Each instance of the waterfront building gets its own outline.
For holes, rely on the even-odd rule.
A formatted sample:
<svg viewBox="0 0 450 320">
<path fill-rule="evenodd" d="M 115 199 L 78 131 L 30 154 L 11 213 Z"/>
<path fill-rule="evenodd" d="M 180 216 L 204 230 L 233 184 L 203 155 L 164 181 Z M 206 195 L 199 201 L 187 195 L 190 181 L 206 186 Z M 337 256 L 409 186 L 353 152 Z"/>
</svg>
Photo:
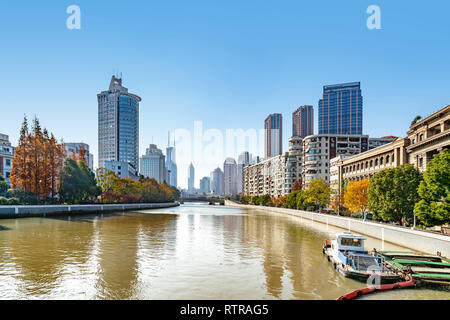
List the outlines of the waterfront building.
<svg viewBox="0 0 450 320">
<path fill-rule="evenodd" d="M 328 85 L 323 87 L 323 97 L 319 101 L 319 134 L 352 134 L 361 135 L 363 131 L 362 126 L 363 98 L 361 94 L 360 82 L 353 82 L 344 84 Z"/>
<path fill-rule="evenodd" d="M 292 137 L 298 137 L 303 138 L 310 135 L 314 135 L 314 111 L 313 106 L 309 105 L 300 106 L 300 107 L 292 113 Z"/>
<path fill-rule="evenodd" d="M 167 182 L 170 186 L 177 187 L 177 170 L 176 159 L 176 155 L 175 140 L 172 148 L 170 145 L 170 139 L 168 142 L 168 146 L 166 149 L 166 165 L 165 163 L 167 170 Z"/>
<path fill-rule="evenodd" d="M 208 194 L 210 193 L 211 181 L 210 177 L 206 177 L 206 176 L 201 179 L 200 180 L 200 193 L 204 194 Z"/>
<path fill-rule="evenodd" d="M 302 167 L 302 157 L 301 138 L 297 137 L 292 137 L 289 141 L 290 144 L 289 151 L 277 156 L 265 159 L 258 163 L 244 167 L 243 172 L 243 192 L 245 195 L 258 196 L 267 194 L 273 197 L 283 196 L 291 193 L 294 182 L 301 179 Z"/>
<path fill-rule="evenodd" d="M 408 157 L 408 161 L 421 171 L 425 171 L 428 163 L 432 159 L 435 154 L 439 153 L 443 150 L 449 148 L 450 144 L 450 105 L 445 107 L 425 118 L 411 125 L 407 134 L 409 140 L 409 144 L 407 148 Z"/>
<path fill-rule="evenodd" d="M 392 142 L 396 140 L 399 137 L 391 136 L 384 136 L 386 137 L 376 138 L 370 138 L 369 136 L 369 150 L 371 150 L 381 146 Z"/>
<path fill-rule="evenodd" d="M 139 178 L 139 174 L 137 168 L 134 167 L 133 164 L 127 161 L 122 161 L 106 160 L 103 167 L 100 167 L 113 172 L 115 174 L 121 178 L 130 178 L 134 180 L 138 180 Z"/>
<path fill-rule="evenodd" d="M 134 94 L 129 93 L 127 88 L 122 86 L 122 79 L 112 76 L 108 91 L 103 91 L 97 95 L 98 101 L 98 136 L 99 158 L 98 156 L 99 167 L 105 167 L 105 161 L 127 162 L 131 164 L 134 169 L 138 170 L 139 152 L 139 105 L 141 98 Z"/>
<path fill-rule="evenodd" d="M 356 181 L 367 178 L 372 178 L 374 174 L 384 169 L 392 168 L 409 163 L 413 165 L 422 172 L 426 170 L 426 165 L 435 155 L 450 147 L 450 105 L 447 106 L 416 123 L 411 125 L 406 138 L 397 138 L 393 141 L 363 153 L 342 159 L 335 158 L 330 161 L 330 165 L 333 166 L 333 173 L 330 179 L 330 183 L 336 191 L 341 191 L 342 186 L 350 181 Z"/>
<path fill-rule="evenodd" d="M 236 161 L 232 158 L 226 158 L 223 165 L 224 179 L 224 192 L 226 196 L 230 196 L 238 194 L 237 193 L 237 166 Z"/>
<path fill-rule="evenodd" d="M 210 178 L 211 182 L 211 186 L 210 189 L 212 194 L 216 196 L 223 196 L 224 194 L 224 174 L 220 168 L 216 168 L 215 170 L 211 172 Z"/>
<path fill-rule="evenodd" d="M 5 134 L 0 134 L 0 173 L 5 179 L 9 186 L 10 186 L 10 182 L 9 178 L 11 173 L 12 168 L 12 164 L 14 156 L 14 151 L 15 149 L 11 144 L 9 140 L 9 136 Z"/>
<path fill-rule="evenodd" d="M 245 151 L 240 154 L 238 158 L 237 169 L 237 194 L 242 194 L 243 190 L 243 168 L 246 166 L 250 165 L 252 162 L 252 155 L 247 151 Z"/>
<path fill-rule="evenodd" d="M 318 179 L 322 179 L 329 183 L 330 167 L 330 159 L 334 158 L 340 155 L 345 155 L 349 156 L 358 154 L 368 150 L 368 135 L 340 135 L 320 134 L 306 137 L 303 140 L 303 150 L 302 183 L 304 187 L 307 187 L 312 180 Z"/>
<path fill-rule="evenodd" d="M 195 170 L 193 165 L 194 164 L 190 163 L 188 171 L 188 189 L 189 191 L 193 191 L 194 189 Z"/>
<path fill-rule="evenodd" d="M 142 156 L 140 160 L 140 174 L 148 178 L 153 178 L 160 183 L 166 182 L 167 173 L 167 169 L 165 165 L 165 157 L 163 154 L 162 150 L 158 149 L 156 144 L 150 144 L 146 151 L 145 155 Z"/>
<path fill-rule="evenodd" d="M 282 114 L 275 113 L 269 115 L 265 120 L 264 124 L 265 132 L 265 158 L 269 158 L 278 155 L 282 154 Z"/>
<path fill-rule="evenodd" d="M 92 153 L 89 152 L 89 145 L 85 143 L 64 143 L 63 146 L 66 152 L 66 156 L 70 158 L 74 154 L 78 159 L 80 150 L 82 148 L 85 150 L 86 154 L 86 162 L 89 168 L 93 171 L 94 169 L 93 165 L 94 161 L 94 157 Z"/>
</svg>

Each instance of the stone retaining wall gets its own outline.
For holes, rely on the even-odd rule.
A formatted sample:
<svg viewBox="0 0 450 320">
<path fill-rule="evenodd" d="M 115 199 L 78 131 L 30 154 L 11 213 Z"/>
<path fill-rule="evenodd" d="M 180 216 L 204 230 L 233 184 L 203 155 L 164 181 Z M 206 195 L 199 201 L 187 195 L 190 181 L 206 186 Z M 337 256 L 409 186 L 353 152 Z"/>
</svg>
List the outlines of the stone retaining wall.
<svg viewBox="0 0 450 320">
<path fill-rule="evenodd" d="M 230 201 L 226 201 L 226 206 L 233 206 L 243 208 L 247 208 L 297 216 L 314 221 L 339 227 L 348 231 L 362 234 L 385 241 L 425 253 L 432 254 L 436 254 L 437 250 L 441 252 L 443 256 L 450 257 L 450 236 L 395 226 L 391 225 L 360 220 L 344 217 L 291 209 L 259 206 L 238 204 Z"/>
</svg>

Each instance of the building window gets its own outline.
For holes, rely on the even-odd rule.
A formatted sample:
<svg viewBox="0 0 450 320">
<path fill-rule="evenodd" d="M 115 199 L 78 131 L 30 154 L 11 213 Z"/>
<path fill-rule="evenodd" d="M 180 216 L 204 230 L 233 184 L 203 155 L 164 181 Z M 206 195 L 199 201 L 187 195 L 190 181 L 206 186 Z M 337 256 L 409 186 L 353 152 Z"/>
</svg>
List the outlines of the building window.
<svg viewBox="0 0 450 320">
<path fill-rule="evenodd" d="M 419 167 L 423 167 L 423 158 L 420 158 L 419 163 Z"/>
<path fill-rule="evenodd" d="M 373 167 L 373 160 L 370 160 L 370 167 Z"/>
<path fill-rule="evenodd" d="M 375 162 L 375 166 L 378 166 L 378 159 L 376 159 Z"/>
<path fill-rule="evenodd" d="M 386 160 L 386 164 L 389 164 L 390 162 L 390 157 L 391 156 L 387 155 Z"/>
<path fill-rule="evenodd" d="M 366 170 L 368 167 L 368 161 L 366 161 L 365 166 Z"/>
<path fill-rule="evenodd" d="M 424 136 L 422 133 L 419 138 L 419 141 L 423 141 L 424 137 Z"/>
<path fill-rule="evenodd" d="M 380 159 L 380 165 L 383 165 L 384 163 L 384 159 L 382 156 Z"/>
</svg>

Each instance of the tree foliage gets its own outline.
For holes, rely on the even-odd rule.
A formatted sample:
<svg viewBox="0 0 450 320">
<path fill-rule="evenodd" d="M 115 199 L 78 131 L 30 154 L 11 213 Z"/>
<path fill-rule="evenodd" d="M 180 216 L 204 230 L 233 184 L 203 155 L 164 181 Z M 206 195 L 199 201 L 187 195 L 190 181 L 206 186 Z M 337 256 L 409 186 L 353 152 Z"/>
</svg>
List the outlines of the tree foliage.
<svg viewBox="0 0 450 320">
<path fill-rule="evenodd" d="M 364 179 L 357 181 L 350 181 L 348 185 L 344 194 L 344 203 L 349 209 L 353 213 L 359 212 L 365 214 L 367 210 L 368 200 L 369 184 L 369 179 Z"/>
<path fill-rule="evenodd" d="M 418 189 L 418 193 L 420 200 L 415 206 L 415 212 L 418 218 L 427 226 L 443 225 L 450 222 L 450 150 L 446 149 L 442 153 L 435 155 L 433 159 L 427 164 L 423 179 L 420 184 Z"/>
<path fill-rule="evenodd" d="M 422 178 L 421 173 L 410 164 L 406 164 L 401 166 L 382 170 L 374 175 L 370 182 L 368 205 L 369 209 L 377 218 L 381 218 L 384 221 L 390 221 L 402 223 L 411 222 L 413 217 L 414 204 L 418 199 L 417 189 Z"/>
<path fill-rule="evenodd" d="M 326 181 L 322 179 L 314 179 L 309 185 L 307 191 L 306 189 L 307 194 L 306 201 L 308 203 L 313 203 L 320 209 L 325 208 L 328 204 L 330 200 L 331 193 L 332 193 L 331 189 Z"/>
<path fill-rule="evenodd" d="M 53 135 L 48 133 L 47 129 L 42 129 L 38 119 L 34 118 L 31 130 L 29 130 L 27 119 L 25 116 L 20 133 L 19 144 L 14 153 L 10 181 L 13 189 L 20 189 L 35 196 L 38 200 L 47 198 L 48 197 L 53 198 L 57 193 L 57 184 L 65 155 L 65 151 L 61 143 L 59 145 Z"/>
</svg>

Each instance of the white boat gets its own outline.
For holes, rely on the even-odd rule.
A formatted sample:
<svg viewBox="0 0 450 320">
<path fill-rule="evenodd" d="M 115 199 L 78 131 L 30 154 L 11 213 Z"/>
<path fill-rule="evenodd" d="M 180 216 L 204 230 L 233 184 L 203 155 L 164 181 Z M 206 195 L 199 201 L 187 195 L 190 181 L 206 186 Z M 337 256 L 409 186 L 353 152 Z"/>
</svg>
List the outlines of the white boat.
<svg viewBox="0 0 450 320">
<path fill-rule="evenodd" d="M 376 274 L 379 278 L 381 283 L 400 281 L 400 276 L 385 263 L 384 257 L 375 252 L 369 253 L 365 250 L 364 241 L 367 239 L 362 236 L 353 234 L 349 232 L 337 233 L 335 240 L 325 240 L 323 247 L 323 253 L 327 255 L 328 259 L 333 265 L 342 275 L 359 280 L 366 281 L 371 275 Z"/>
</svg>

